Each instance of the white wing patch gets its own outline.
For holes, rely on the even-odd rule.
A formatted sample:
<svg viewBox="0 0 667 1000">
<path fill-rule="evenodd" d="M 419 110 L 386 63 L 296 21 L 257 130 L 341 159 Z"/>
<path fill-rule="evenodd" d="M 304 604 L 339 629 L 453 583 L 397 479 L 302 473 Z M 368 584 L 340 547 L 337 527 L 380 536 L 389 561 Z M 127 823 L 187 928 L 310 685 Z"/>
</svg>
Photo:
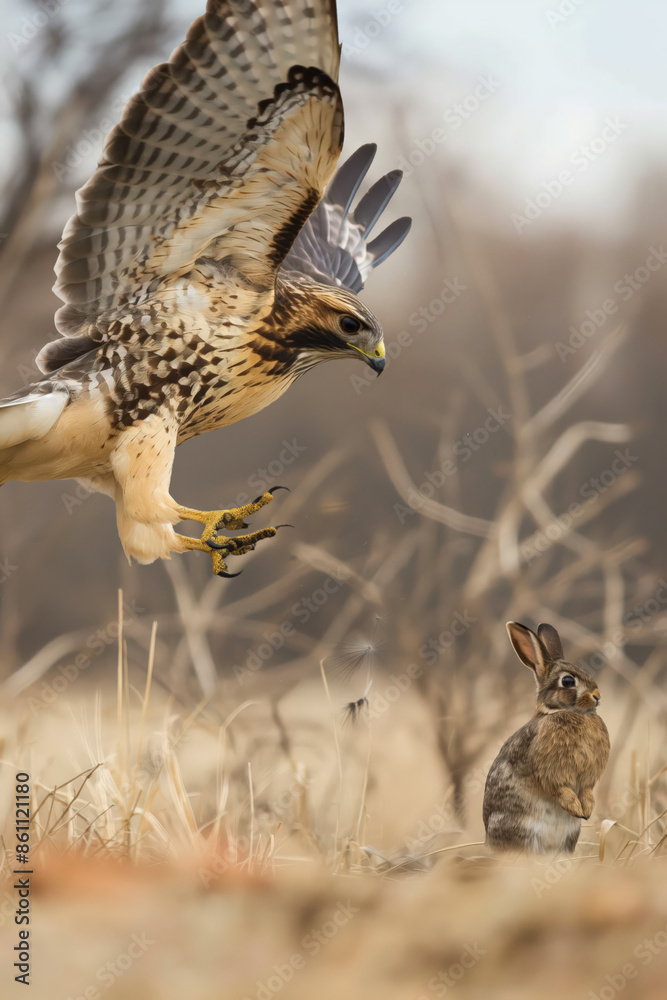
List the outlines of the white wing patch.
<svg viewBox="0 0 667 1000">
<path fill-rule="evenodd" d="M 59 417 L 70 398 L 69 394 L 64 392 L 54 392 L 47 394 L 32 394 L 3 403 L 0 407 L 0 448 L 8 448 L 29 440 L 36 440 L 44 436 L 51 428 Z"/>
</svg>

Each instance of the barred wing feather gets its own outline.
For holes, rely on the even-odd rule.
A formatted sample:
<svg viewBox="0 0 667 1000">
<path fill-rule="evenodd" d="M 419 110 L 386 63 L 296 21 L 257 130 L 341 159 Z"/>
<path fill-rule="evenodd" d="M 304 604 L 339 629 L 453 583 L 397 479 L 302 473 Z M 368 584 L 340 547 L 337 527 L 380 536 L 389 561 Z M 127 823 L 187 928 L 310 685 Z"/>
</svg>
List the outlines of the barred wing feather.
<svg viewBox="0 0 667 1000">
<path fill-rule="evenodd" d="M 283 264 L 284 269 L 308 274 L 318 280 L 346 287 L 357 293 L 362 289 L 370 272 L 398 248 L 409 232 L 411 219 L 403 217 L 390 224 L 379 236 L 369 242 L 370 235 L 400 183 L 402 172 L 398 170 L 391 171 L 374 184 L 350 214 L 352 204 L 376 154 L 376 144 L 368 144 L 359 148 L 338 170 L 324 198 L 309 218 L 295 241 Z"/>
<path fill-rule="evenodd" d="M 185 40 L 168 62 L 154 68 L 125 108 L 120 122 L 110 133 L 97 171 L 77 195 L 77 213 L 68 223 L 61 241 L 55 290 L 66 304 L 57 312 L 56 325 L 65 336 L 95 335 L 98 318 L 118 315 L 126 303 L 139 303 L 164 281 L 188 272 L 197 258 L 205 256 L 231 264 L 271 299 L 276 273 L 302 225 L 317 204 L 335 168 L 342 141 L 342 106 L 337 85 L 339 48 L 334 0 L 208 0 L 207 13 L 193 23 Z"/>
</svg>

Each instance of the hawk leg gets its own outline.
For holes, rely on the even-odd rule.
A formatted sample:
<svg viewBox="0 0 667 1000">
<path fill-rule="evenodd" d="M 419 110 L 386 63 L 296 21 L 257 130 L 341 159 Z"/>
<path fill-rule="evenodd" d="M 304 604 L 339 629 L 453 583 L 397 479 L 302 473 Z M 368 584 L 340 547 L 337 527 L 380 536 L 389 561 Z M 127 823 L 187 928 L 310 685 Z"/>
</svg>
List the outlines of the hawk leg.
<svg viewBox="0 0 667 1000">
<path fill-rule="evenodd" d="M 177 535 L 185 550 L 202 551 L 207 552 L 212 558 L 213 571 L 216 575 L 228 577 L 239 575 L 227 573 L 225 558 L 234 555 L 242 555 L 254 549 L 258 541 L 275 536 L 278 527 L 267 527 L 248 534 L 232 538 L 217 535 L 217 529 L 239 530 L 248 527 L 245 518 L 256 512 L 271 501 L 276 490 L 286 487 L 274 487 L 252 502 L 236 508 L 212 511 L 201 511 L 180 506 L 175 509 L 182 519 L 198 521 L 205 526 L 200 539 Z"/>
</svg>

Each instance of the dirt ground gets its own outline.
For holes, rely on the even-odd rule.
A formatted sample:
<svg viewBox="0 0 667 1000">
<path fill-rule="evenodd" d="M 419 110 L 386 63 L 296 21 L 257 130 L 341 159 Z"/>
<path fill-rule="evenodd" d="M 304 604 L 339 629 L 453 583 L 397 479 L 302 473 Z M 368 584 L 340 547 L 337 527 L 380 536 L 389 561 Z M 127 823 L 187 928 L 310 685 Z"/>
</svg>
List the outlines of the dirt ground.
<svg viewBox="0 0 667 1000">
<path fill-rule="evenodd" d="M 381 878 L 375 875 L 333 877 L 315 867 L 288 867 L 273 877 L 244 877 L 224 872 L 205 888 L 202 873 L 185 867 L 153 872 L 73 861 L 52 866 L 35 881 L 31 996 L 38 1000 L 121 998 L 125 1000 L 265 1000 L 278 994 L 288 999 L 429 1000 L 454 993 L 455 997 L 490 1000 L 609 1000 L 620 993 L 637 1000 L 663 1000 L 667 981 L 667 872 L 664 861 L 620 870 L 592 862 L 499 864 L 482 859 L 447 858 L 426 875 Z M 0 947 L 6 956 L 17 930 L 6 918 L 0 931 Z M 2 996 L 26 995 L 4 981 Z"/>
</svg>

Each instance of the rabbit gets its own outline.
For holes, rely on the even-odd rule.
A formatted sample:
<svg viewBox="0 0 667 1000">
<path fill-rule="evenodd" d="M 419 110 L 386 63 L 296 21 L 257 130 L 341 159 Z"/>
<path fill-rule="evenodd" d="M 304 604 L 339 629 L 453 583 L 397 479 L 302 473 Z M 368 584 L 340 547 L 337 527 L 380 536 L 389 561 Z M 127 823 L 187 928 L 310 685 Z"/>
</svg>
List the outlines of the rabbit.
<svg viewBox="0 0 667 1000">
<path fill-rule="evenodd" d="M 484 792 L 483 813 L 487 845 L 498 850 L 543 853 L 573 852 L 580 835 L 582 819 L 589 819 L 594 807 L 593 788 L 606 767 L 610 749 L 607 727 L 597 713 L 600 695 L 595 678 L 564 660 L 561 641 L 555 627 L 540 623 L 536 633 L 518 622 L 509 622 L 506 627 L 513 647 L 522 662 L 534 671 L 537 685 L 536 712 L 532 719 L 513 734 L 503 745 L 488 773 Z"/>
</svg>

